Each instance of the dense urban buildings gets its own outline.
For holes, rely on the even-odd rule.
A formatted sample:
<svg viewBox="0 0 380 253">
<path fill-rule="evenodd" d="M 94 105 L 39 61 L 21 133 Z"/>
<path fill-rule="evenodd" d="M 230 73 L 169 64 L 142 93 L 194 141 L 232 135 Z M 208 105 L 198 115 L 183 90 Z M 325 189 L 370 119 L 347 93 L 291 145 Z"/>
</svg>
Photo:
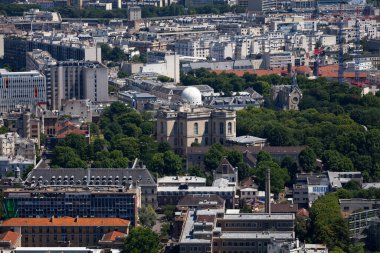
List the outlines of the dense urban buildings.
<svg viewBox="0 0 380 253">
<path fill-rule="evenodd" d="M 140 1 L 128 0 L 18 0 L 15 4 L 6 1 L 0 7 L 0 83 L 0 186 L 2 193 L 3 220 L 0 225 L 0 250 L 6 252 L 63 253 L 116 252 L 271 253 L 379 252 L 380 248 L 380 165 L 380 122 L 379 21 L 380 9 L 377 2 L 323 0 L 317 2 L 310 0 L 279 1 L 269 0 L 144 0 Z"/>
</svg>

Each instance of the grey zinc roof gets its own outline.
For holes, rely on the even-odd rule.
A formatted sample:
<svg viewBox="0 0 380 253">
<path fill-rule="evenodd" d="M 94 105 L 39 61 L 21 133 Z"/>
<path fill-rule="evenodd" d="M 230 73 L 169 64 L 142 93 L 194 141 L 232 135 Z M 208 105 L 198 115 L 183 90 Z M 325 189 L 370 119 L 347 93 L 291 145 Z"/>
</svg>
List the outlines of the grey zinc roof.
<svg viewBox="0 0 380 253">
<path fill-rule="evenodd" d="M 130 178 L 140 186 L 156 186 L 154 179 L 150 173 L 146 168 L 137 168 L 133 169 L 129 168 L 91 168 L 87 169 L 79 168 L 64 168 L 54 169 L 47 168 L 43 169 L 33 169 L 26 180 L 27 183 L 32 184 L 34 180 L 37 184 L 40 178 L 43 185 L 64 185 L 65 178 L 70 186 L 70 181 L 74 181 L 74 186 L 78 180 L 82 181 L 85 177 L 89 185 L 96 185 L 97 180 L 99 182 L 99 186 L 105 186 L 116 185 L 121 186 L 129 180 Z M 61 179 L 61 183 L 57 184 L 59 176 Z M 102 184 L 104 180 L 107 184 Z M 89 183 L 93 180 L 93 184 Z"/>
</svg>

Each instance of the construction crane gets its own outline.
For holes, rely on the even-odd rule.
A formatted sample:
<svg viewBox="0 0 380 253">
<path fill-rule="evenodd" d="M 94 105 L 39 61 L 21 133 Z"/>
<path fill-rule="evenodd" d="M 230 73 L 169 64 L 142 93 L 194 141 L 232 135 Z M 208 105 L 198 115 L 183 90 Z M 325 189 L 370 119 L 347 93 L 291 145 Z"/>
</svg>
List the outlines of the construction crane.
<svg viewBox="0 0 380 253">
<path fill-rule="evenodd" d="M 340 2 L 339 7 L 339 16 L 338 25 L 339 29 L 338 34 L 338 42 L 339 46 L 338 59 L 339 66 L 338 73 L 338 80 L 341 85 L 344 81 L 344 65 L 343 60 L 344 62 L 343 51 L 343 20 L 344 22 L 343 17 L 342 6 L 343 2 Z"/>
<path fill-rule="evenodd" d="M 360 15 L 360 11 L 358 7 L 357 10 L 356 14 L 357 14 L 355 26 L 356 32 L 356 37 L 354 54 L 355 64 L 355 82 L 358 86 L 360 83 L 360 59 L 361 53 L 360 34 L 360 20 L 359 22 Z"/>
</svg>

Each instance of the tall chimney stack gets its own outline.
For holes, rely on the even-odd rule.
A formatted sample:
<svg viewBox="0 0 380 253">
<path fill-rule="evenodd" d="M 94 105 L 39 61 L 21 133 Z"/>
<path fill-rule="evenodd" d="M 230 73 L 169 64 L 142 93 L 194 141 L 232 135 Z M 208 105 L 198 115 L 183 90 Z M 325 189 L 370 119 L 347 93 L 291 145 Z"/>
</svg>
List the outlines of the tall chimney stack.
<svg viewBox="0 0 380 253">
<path fill-rule="evenodd" d="M 265 211 L 267 214 L 271 214 L 271 204 L 270 202 L 271 198 L 271 194 L 270 177 L 270 169 L 267 169 L 266 174 L 265 194 Z"/>
</svg>

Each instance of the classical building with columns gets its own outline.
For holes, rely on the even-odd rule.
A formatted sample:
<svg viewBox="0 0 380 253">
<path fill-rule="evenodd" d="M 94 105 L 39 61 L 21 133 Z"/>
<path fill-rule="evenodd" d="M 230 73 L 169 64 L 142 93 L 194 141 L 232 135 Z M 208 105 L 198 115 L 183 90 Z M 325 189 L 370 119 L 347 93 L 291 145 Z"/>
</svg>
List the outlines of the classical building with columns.
<svg viewBox="0 0 380 253">
<path fill-rule="evenodd" d="M 236 137 L 236 112 L 231 110 L 222 110 L 209 108 L 203 106 L 201 93 L 196 87 L 188 87 L 181 93 L 181 99 L 184 103 L 176 106 L 175 108 L 161 108 L 157 114 L 157 127 L 156 131 L 157 141 L 167 141 L 175 151 L 177 154 L 186 154 L 187 148 L 193 145 L 208 146 L 217 143 L 225 144 L 227 139 Z"/>
</svg>

